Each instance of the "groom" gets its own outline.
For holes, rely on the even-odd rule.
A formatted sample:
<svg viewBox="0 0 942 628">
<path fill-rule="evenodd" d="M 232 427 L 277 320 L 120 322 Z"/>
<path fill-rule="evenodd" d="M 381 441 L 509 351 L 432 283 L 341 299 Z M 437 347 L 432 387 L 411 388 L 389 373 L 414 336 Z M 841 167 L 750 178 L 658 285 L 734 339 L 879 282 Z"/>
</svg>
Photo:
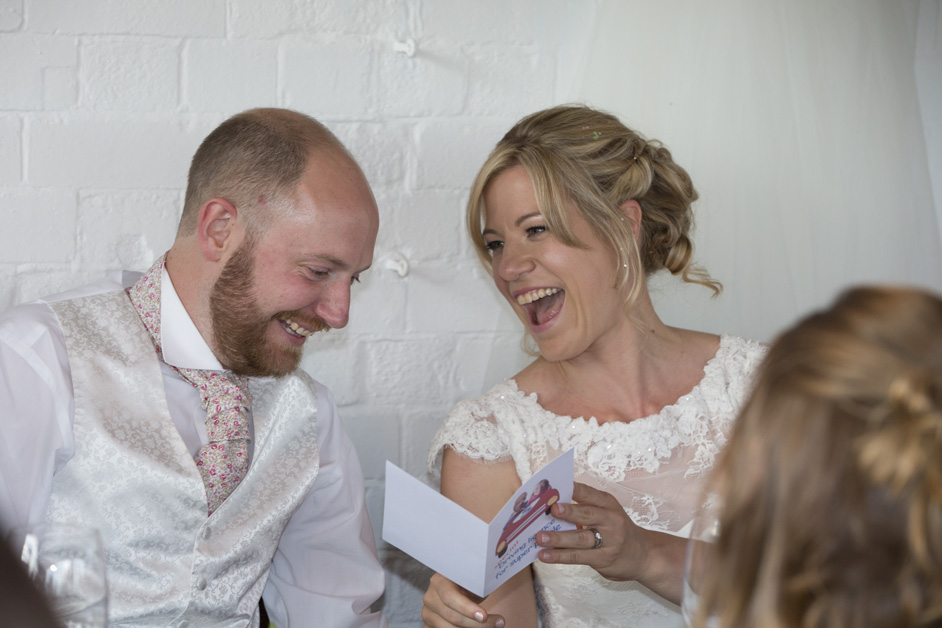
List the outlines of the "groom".
<svg viewBox="0 0 942 628">
<path fill-rule="evenodd" d="M 297 626 L 384 626 L 384 619 L 369 609 L 385 586 L 365 508 L 360 466 L 329 391 L 298 368 L 304 343 L 314 332 L 347 325 L 351 285 L 371 264 L 379 213 L 363 173 L 339 141 L 322 125 L 304 114 L 280 109 L 257 109 L 231 117 L 206 137 L 193 158 L 180 225 L 173 247 L 142 275 L 129 273 L 52 298 L 16 307 L 0 316 L 0 443 L 0 520 L 7 526 L 39 521 L 87 524 L 101 530 L 108 560 L 109 623 L 148 626 L 258 626 L 260 596 L 278 628 Z"/>
</svg>

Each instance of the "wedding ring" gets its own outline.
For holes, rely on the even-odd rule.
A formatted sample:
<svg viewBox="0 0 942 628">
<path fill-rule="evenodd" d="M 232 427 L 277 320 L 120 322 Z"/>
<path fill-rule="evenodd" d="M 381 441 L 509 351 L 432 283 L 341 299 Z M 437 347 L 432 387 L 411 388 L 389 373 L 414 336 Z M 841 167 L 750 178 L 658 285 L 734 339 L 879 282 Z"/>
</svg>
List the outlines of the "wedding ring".
<svg viewBox="0 0 942 628">
<path fill-rule="evenodd" d="M 600 534 L 599 530 L 593 527 L 587 529 L 592 532 L 594 536 L 595 540 L 594 545 L 592 549 L 597 549 L 601 547 L 603 542 L 601 532 Z"/>
</svg>

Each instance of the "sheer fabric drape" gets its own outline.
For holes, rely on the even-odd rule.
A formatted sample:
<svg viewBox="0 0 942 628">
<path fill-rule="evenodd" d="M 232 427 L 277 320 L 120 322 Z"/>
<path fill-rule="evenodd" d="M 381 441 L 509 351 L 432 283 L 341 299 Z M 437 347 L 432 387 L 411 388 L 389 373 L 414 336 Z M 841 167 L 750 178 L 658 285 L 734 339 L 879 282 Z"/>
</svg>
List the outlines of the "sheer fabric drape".
<svg viewBox="0 0 942 628">
<path fill-rule="evenodd" d="M 726 287 L 726 294 L 710 305 L 707 291 L 658 276 L 653 282 L 655 305 L 668 323 L 767 339 L 802 313 L 826 303 L 843 287 L 860 282 L 910 283 L 942 290 L 942 232 L 933 189 L 942 190 L 939 134 L 942 129 L 942 20 L 939 1 L 816 0 L 719 0 L 707 3 L 684 0 L 604 0 L 598 7 L 595 29 L 582 72 L 568 97 L 611 111 L 650 137 L 661 139 L 691 174 L 702 196 L 697 207 L 696 256 Z"/>
</svg>

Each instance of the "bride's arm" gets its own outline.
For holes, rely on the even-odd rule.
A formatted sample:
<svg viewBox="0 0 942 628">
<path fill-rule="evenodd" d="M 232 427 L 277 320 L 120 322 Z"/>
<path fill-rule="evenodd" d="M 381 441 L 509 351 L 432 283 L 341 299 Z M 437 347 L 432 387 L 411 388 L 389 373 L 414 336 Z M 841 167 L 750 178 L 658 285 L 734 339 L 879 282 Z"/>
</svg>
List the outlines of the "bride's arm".
<svg viewBox="0 0 942 628">
<path fill-rule="evenodd" d="M 494 615 L 502 616 L 508 628 L 535 628 L 538 624 L 531 570 L 528 566 L 478 605 L 470 601 L 464 591 L 438 574 L 434 576 L 423 600 L 422 618 L 426 625 L 441 628 L 450 626 L 479 627 L 483 623 L 473 615 L 481 611 L 487 613 L 487 625 L 499 625 Z M 486 522 L 490 522 L 521 484 L 512 461 L 490 463 L 476 461 L 446 448 L 443 454 L 440 492 Z"/>
</svg>

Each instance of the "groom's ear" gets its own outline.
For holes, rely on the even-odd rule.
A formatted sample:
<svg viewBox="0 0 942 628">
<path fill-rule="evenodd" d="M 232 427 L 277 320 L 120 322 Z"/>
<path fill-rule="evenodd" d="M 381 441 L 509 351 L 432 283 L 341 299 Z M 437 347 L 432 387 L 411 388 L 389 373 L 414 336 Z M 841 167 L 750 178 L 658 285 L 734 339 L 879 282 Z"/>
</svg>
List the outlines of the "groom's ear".
<svg viewBox="0 0 942 628">
<path fill-rule="evenodd" d="M 226 199 L 214 197 L 203 204 L 199 211 L 197 221 L 197 237 L 202 254 L 205 259 L 213 262 L 226 261 L 231 253 L 237 249 L 245 230 L 238 219 L 238 211 L 234 205 Z"/>
</svg>

